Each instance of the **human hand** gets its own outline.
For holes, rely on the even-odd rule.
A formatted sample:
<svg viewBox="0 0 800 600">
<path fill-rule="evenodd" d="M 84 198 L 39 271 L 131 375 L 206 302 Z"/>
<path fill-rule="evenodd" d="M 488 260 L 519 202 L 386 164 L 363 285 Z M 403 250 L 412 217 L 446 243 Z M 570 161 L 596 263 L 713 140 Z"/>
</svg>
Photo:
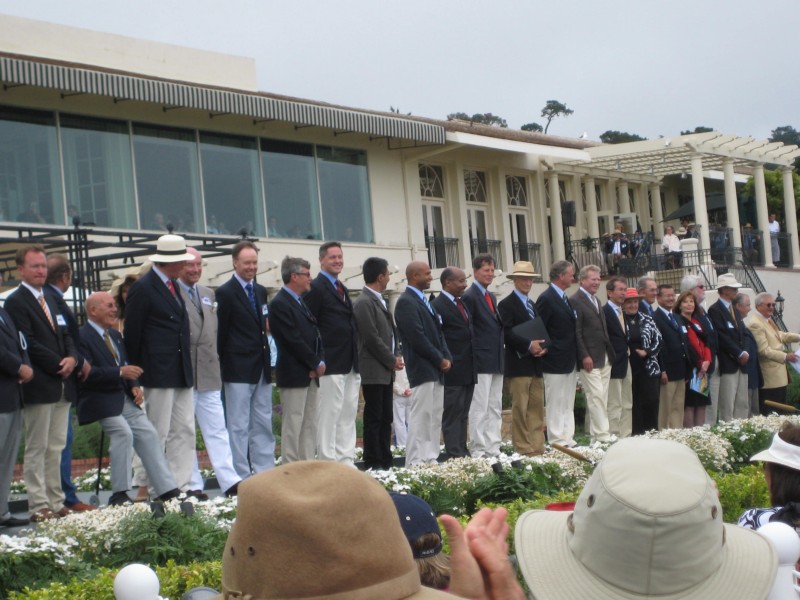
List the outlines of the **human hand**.
<svg viewBox="0 0 800 600">
<path fill-rule="evenodd" d="M 138 387 L 133 387 L 131 391 L 132 391 L 133 395 L 133 401 L 137 406 L 141 406 L 144 401 L 144 393 L 142 388 Z"/>
<path fill-rule="evenodd" d="M 130 380 L 134 380 L 139 378 L 143 374 L 143 369 L 137 366 L 133 365 L 124 365 L 120 367 L 120 375 L 123 379 Z"/>
<path fill-rule="evenodd" d="M 22 364 L 18 371 L 18 383 L 26 383 L 33 379 L 33 370 L 30 366 L 26 364 Z"/>
<path fill-rule="evenodd" d="M 668 382 L 668 377 L 667 373 L 663 372 L 662 372 L 660 377 L 661 385 L 667 385 L 669 381 Z"/>
<path fill-rule="evenodd" d="M 584 371 L 589 372 L 593 369 L 593 362 L 592 357 L 588 356 L 583 359 L 582 360 L 582 367 Z"/>
<path fill-rule="evenodd" d="M 80 381 L 85 382 L 91 370 L 91 365 L 88 360 L 84 360 L 84 362 L 78 377 Z"/>
<path fill-rule="evenodd" d="M 56 373 L 66 380 L 71 374 L 75 367 L 77 363 L 76 357 L 68 356 L 64 358 L 59 362 L 60 369 Z"/>
<path fill-rule="evenodd" d="M 395 357 L 395 361 L 394 370 L 398 371 L 404 368 L 404 362 L 402 356 L 398 356 L 400 357 Z"/>
<path fill-rule="evenodd" d="M 446 373 L 450 370 L 452 365 L 451 363 L 452 362 L 447 359 L 442 359 L 441 363 L 440 364 L 440 370 L 445 373 Z"/>
<path fill-rule="evenodd" d="M 740 356 L 738 360 L 739 364 L 742 365 L 748 364 L 747 363 L 749 359 L 749 355 L 747 352 L 743 352 Z"/>
<path fill-rule="evenodd" d="M 643 349 L 639 348 L 638 348 L 636 349 L 635 350 L 636 354 L 641 357 L 644 358 L 647 356 L 647 351 Z"/>
</svg>

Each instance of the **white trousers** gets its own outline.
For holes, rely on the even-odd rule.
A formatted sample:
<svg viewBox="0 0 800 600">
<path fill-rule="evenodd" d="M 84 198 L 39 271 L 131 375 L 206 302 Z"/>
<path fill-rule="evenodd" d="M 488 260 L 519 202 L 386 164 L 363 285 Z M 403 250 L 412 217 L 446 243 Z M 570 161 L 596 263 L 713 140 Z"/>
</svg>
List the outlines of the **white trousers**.
<svg viewBox="0 0 800 600">
<path fill-rule="evenodd" d="M 748 377 L 747 373 L 736 372 L 732 374 L 724 374 L 720 375 L 719 393 L 719 420 L 725 422 L 735 419 L 744 419 L 748 418 L 749 412 Z"/>
<path fill-rule="evenodd" d="M 606 441 L 610 440 L 609 424 L 607 408 L 608 394 L 611 366 L 607 361 L 606 365 L 600 368 L 595 368 L 588 372 L 583 370 L 578 371 L 585 395 L 590 421 L 590 437 L 592 442 L 599 441 Z"/>
<path fill-rule="evenodd" d="M 486 456 L 495 457 L 500 455 L 502 416 L 502 396 L 503 374 L 478 374 L 477 382 L 475 386 L 469 412 L 470 456 L 477 458 Z"/>
<path fill-rule="evenodd" d="M 406 447 L 408 430 L 408 422 L 412 396 L 402 396 L 395 394 L 393 396 L 393 427 L 395 438 L 395 442 L 397 446 Z"/>
<path fill-rule="evenodd" d="M 710 425 L 716 424 L 718 416 L 718 405 L 720 389 L 720 378 L 719 367 L 718 363 L 715 370 L 709 378 L 709 396 L 711 403 L 706 409 L 705 424 Z"/>
<path fill-rule="evenodd" d="M 225 412 L 234 468 L 240 479 L 245 479 L 251 475 L 274 468 L 275 464 L 274 454 L 275 442 L 272 426 L 272 384 L 267 382 L 262 372 L 259 382 L 255 384 L 235 382 L 224 382 L 225 398 Z"/>
<path fill-rule="evenodd" d="M 205 446 L 216 476 L 221 491 L 225 492 L 241 480 L 234 467 L 228 431 L 226 427 L 224 411 L 219 390 L 212 390 L 200 392 L 195 390 L 193 394 L 194 409 L 195 417 L 200 428 Z M 195 452 L 190 490 L 203 490 L 204 483 L 200 473 Z"/>
<path fill-rule="evenodd" d="M 280 388 L 280 393 L 282 408 L 281 435 L 281 464 L 304 460 L 313 460 L 315 456 L 317 433 L 318 407 L 318 387 L 313 379 L 308 387 L 288 388 Z"/>
<path fill-rule="evenodd" d="M 608 400 L 607 409 L 610 433 L 620 438 L 629 437 L 632 432 L 632 373 L 629 365 L 625 378 L 619 379 L 610 378 L 608 388 Z"/>
<path fill-rule="evenodd" d="M 426 382 L 412 389 L 411 404 L 408 423 L 408 434 L 406 448 L 406 466 L 410 466 L 422 464 L 436 464 L 439 455 L 444 397 L 444 386 L 437 382 Z"/>
<path fill-rule="evenodd" d="M 355 457 L 356 433 L 356 418 L 358 407 L 361 379 L 359 374 L 352 370 L 346 374 L 325 375 L 319 379 L 319 398 L 317 414 L 317 428 L 316 451 L 318 460 L 328 460 L 353 465 Z"/>
<path fill-rule="evenodd" d="M 557 374 L 543 373 L 545 392 L 545 397 L 547 432 L 547 438 L 550 443 L 556 443 L 567 446 L 575 446 L 574 434 L 575 432 L 574 407 L 577 379 L 577 371 L 566 374 Z"/>
</svg>

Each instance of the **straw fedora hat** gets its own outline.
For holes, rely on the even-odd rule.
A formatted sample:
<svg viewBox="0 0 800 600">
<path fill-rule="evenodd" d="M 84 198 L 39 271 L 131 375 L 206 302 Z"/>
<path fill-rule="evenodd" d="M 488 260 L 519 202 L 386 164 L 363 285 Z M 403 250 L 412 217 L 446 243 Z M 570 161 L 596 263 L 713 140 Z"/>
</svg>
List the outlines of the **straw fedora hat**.
<svg viewBox="0 0 800 600">
<path fill-rule="evenodd" d="M 533 266 L 531 262 L 527 261 L 517 261 L 514 265 L 512 273 L 506 275 L 508 278 L 521 277 L 534 277 L 539 275 L 535 271 Z"/>
<path fill-rule="evenodd" d="M 728 287 L 737 289 L 742 287 L 742 284 L 738 282 L 733 274 L 729 273 L 724 273 L 726 274 L 719 275 L 718 278 L 716 289 L 719 290 L 724 287 Z"/>
<path fill-rule="evenodd" d="M 674 441 L 637 437 L 622 440 L 612 446 L 587 482 L 576 503 L 574 512 L 529 511 L 521 516 L 516 525 L 515 542 L 517 559 L 527 584 L 536 600 L 573 600 L 580 597 L 598 600 L 639 600 L 656 597 L 660 600 L 730 598 L 766 598 L 773 584 L 777 566 L 777 556 L 769 541 L 754 531 L 723 523 L 723 516 L 716 490 L 696 454 L 689 447 Z"/>
<path fill-rule="evenodd" d="M 194 256 L 186 251 L 186 245 L 185 240 L 182 236 L 171 234 L 166 234 L 159 237 L 157 243 L 156 254 L 150 256 L 148 259 L 154 263 L 169 263 L 193 260 Z"/>
</svg>

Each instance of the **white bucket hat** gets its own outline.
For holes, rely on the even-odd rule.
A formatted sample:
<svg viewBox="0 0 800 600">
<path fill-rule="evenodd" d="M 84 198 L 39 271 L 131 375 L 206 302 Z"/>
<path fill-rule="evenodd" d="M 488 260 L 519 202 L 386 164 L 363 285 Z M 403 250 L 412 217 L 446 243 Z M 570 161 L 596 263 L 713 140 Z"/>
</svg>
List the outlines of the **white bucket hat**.
<svg viewBox="0 0 800 600">
<path fill-rule="evenodd" d="M 515 544 L 519 566 L 536 600 L 572 600 L 579 598 L 605 600 L 657 598 L 661 600 L 743 598 L 766 598 L 773 584 L 777 566 L 777 557 L 769 541 L 753 531 L 724 523 L 716 490 L 695 453 L 685 445 L 672 441 L 629 437 L 611 447 L 588 481 L 576 503 L 574 512 L 529 511 L 521 516 L 516 525 Z"/>
<path fill-rule="evenodd" d="M 728 287 L 737 289 L 742 287 L 742 284 L 738 282 L 733 274 L 729 273 L 724 273 L 726 274 L 719 275 L 716 286 L 717 290 L 721 289 L 723 287 Z"/>
<path fill-rule="evenodd" d="M 157 253 L 148 258 L 154 263 L 169 263 L 194 260 L 194 256 L 186 251 L 186 244 L 184 238 L 178 235 L 170 234 L 166 234 L 159 237 L 157 243 Z"/>
<path fill-rule="evenodd" d="M 775 463 L 793 469 L 800 471 L 800 447 L 786 442 L 776 432 L 772 441 L 770 447 L 752 456 L 750 462 L 766 462 Z"/>
</svg>

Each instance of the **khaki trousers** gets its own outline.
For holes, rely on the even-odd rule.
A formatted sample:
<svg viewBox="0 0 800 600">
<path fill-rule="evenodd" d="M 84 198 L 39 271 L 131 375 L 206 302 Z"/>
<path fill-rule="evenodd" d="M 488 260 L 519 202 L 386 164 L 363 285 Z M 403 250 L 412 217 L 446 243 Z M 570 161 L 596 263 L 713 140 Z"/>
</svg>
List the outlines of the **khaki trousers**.
<svg viewBox="0 0 800 600">
<path fill-rule="evenodd" d="M 583 370 L 579 371 L 579 377 L 582 383 L 590 419 L 589 433 L 592 441 L 606 441 L 610 440 L 609 424 L 607 408 L 608 394 L 611 366 L 607 361 L 605 366 L 593 369 L 589 372 Z"/>
<path fill-rule="evenodd" d="M 63 396 L 58 402 L 43 404 L 29 404 L 23 408 L 23 419 L 25 430 L 24 475 L 30 512 L 35 512 L 44 508 L 57 511 L 63 507 L 64 495 L 61 486 L 61 477 L 60 473 L 61 455 L 66 443 L 68 420 L 70 416 L 70 404 Z"/>
<path fill-rule="evenodd" d="M 629 366 L 625 377 L 621 379 L 610 379 L 608 391 L 608 402 L 607 407 L 610 433 L 622 438 L 631 436 L 632 430 L 632 408 L 633 404 L 632 393 L 632 372 Z"/>
<path fill-rule="evenodd" d="M 311 381 L 309 387 L 281 388 L 280 393 L 282 408 L 281 435 L 281 464 L 304 460 L 311 460 L 315 459 L 317 434 L 318 388 L 315 381 Z"/>
<path fill-rule="evenodd" d="M 514 377 L 509 379 L 509 389 L 512 399 L 512 435 L 514 450 L 521 454 L 542 453 L 544 449 L 544 385 L 542 377 Z"/>
<path fill-rule="evenodd" d="M 683 427 L 683 419 L 685 396 L 686 380 L 679 380 L 660 385 L 659 403 L 658 424 L 659 430 L 670 428 L 676 428 L 678 429 Z"/>
</svg>

